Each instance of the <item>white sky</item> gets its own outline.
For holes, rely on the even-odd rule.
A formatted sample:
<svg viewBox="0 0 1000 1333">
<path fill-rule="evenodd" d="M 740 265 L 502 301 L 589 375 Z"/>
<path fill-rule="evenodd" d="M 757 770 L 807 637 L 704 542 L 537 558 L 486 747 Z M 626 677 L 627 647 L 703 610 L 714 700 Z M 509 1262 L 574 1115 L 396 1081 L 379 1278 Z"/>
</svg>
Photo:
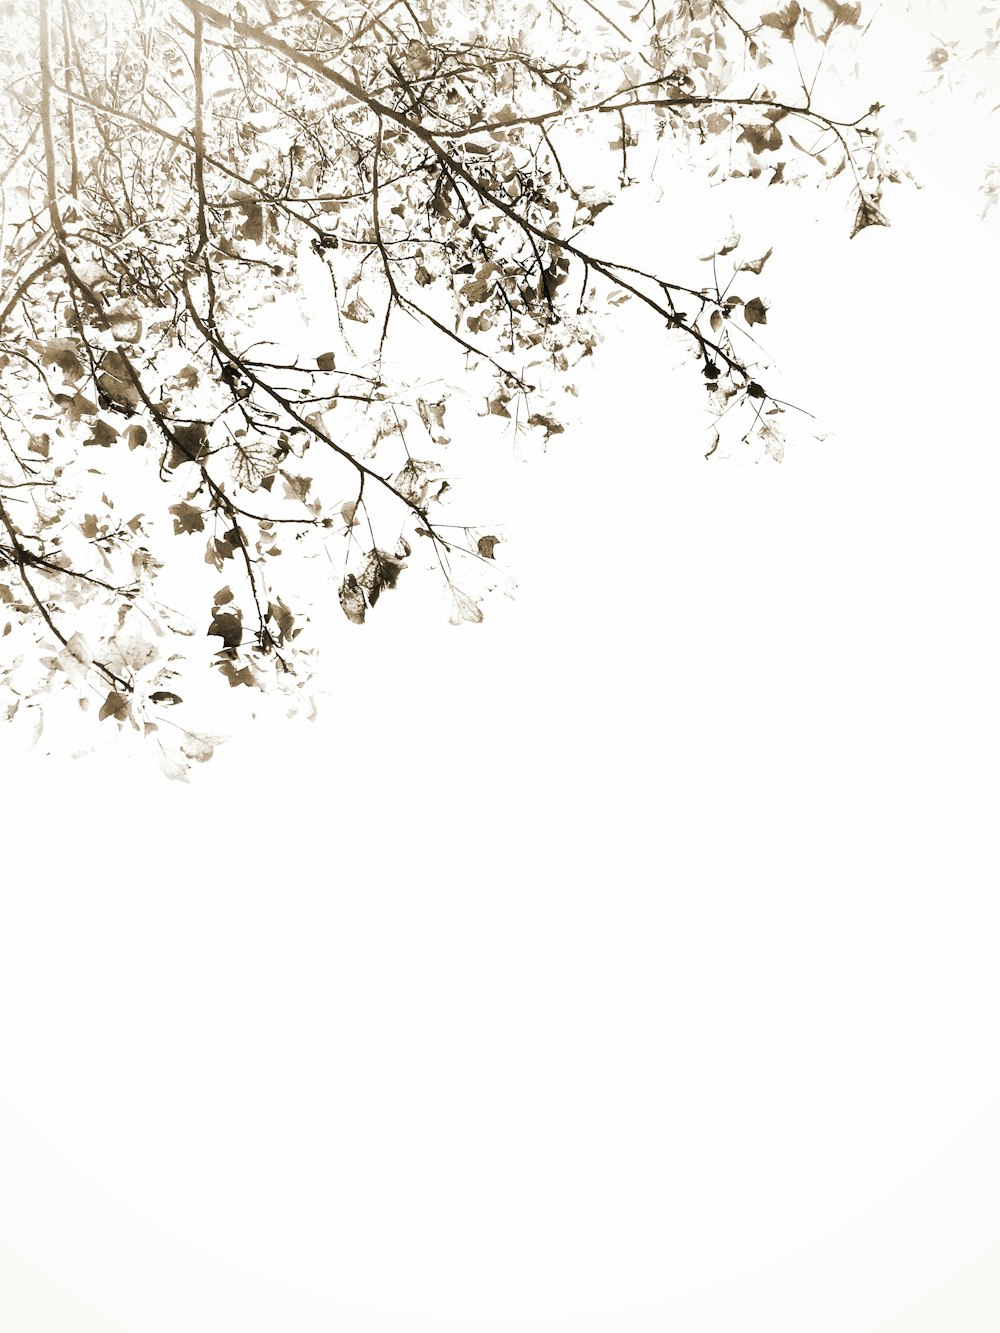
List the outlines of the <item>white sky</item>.
<svg viewBox="0 0 1000 1333">
<path fill-rule="evenodd" d="M 962 89 L 924 108 L 901 76 L 899 114 L 922 120 L 920 191 L 888 195 L 893 227 L 846 240 L 849 223 L 821 193 L 771 191 L 741 223 L 748 247 L 794 213 L 768 271 L 768 345 L 793 396 L 836 428 L 823 444 L 799 443 L 780 466 L 700 457 L 691 407 L 661 345 L 642 331 L 604 347 L 585 389 L 586 429 L 536 460 L 500 468 L 517 600 L 495 599 L 482 627 L 457 630 L 401 589 L 361 633 L 335 620 L 329 696 L 316 722 L 237 735 L 187 788 L 164 783 L 150 762 L 109 752 L 69 765 L 37 752 L 1 779 L 7 849 L 0 933 L 0 1306 L 11 1329 L 142 1333 L 440 1329 L 448 1324 L 602 1329 L 840 1333 L 996 1328 L 1000 1294 L 981 1253 L 1000 1244 L 993 1200 L 1000 1186 L 995 953 L 998 801 L 996 431 L 990 403 L 998 289 L 997 234 L 976 221 L 977 171 L 994 150 Z M 616 225 L 679 245 L 684 209 L 645 190 L 624 201 Z M 870 32 L 901 72 L 925 56 L 927 28 L 883 14 Z"/>
</svg>

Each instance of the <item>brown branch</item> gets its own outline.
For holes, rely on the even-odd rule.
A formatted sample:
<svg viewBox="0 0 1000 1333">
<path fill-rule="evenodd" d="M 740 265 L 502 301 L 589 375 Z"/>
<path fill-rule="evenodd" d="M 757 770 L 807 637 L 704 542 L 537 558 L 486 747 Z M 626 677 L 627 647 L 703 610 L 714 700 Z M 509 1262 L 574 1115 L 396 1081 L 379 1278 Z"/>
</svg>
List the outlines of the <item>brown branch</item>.
<svg viewBox="0 0 1000 1333">
<path fill-rule="evenodd" d="M 203 19 L 200 13 L 194 14 L 193 72 L 194 76 L 194 173 L 197 193 L 198 223 L 198 241 L 194 257 L 199 255 L 208 243 L 207 204 L 204 175 L 204 156 L 205 146 L 204 123 Z"/>
<path fill-rule="evenodd" d="M 20 282 L 9 299 L 0 312 L 0 333 L 2 333 L 8 319 L 18 303 L 38 278 L 58 265 L 60 261 L 57 256 L 53 256 L 37 267 Z"/>
</svg>

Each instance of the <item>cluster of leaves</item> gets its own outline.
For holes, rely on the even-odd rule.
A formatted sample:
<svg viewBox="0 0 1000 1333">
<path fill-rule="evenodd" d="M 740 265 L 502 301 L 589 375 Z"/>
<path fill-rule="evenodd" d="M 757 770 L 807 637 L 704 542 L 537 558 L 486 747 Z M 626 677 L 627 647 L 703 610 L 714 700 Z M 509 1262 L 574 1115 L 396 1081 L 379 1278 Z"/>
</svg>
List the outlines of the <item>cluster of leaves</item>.
<svg viewBox="0 0 1000 1333">
<path fill-rule="evenodd" d="M 811 174 L 844 182 L 854 197 L 855 229 L 884 224 L 881 191 L 890 174 L 874 106 L 854 121 L 826 117 L 813 103 L 818 74 L 837 40 L 859 28 L 860 7 L 831 0 L 752 14 L 736 0 L 619 1 L 608 13 L 590 0 L 480 3 L 458 0 L 248 0 L 222 7 L 198 0 L 56 0 L 17 6 L 17 38 L 4 57 L 0 365 L 0 627 L 14 647 L 1 672 L 6 715 L 65 685 L 106 724 L 134 726 L 152 736 L 172 777 L 212 748 L 182 724 L 185 678 L 213 666 L 226 681 L 306 698 L 314 665 L 293 562 L 343 547 L 335 585 L 346 618 L 360 624 L 420 550 L 441 570 L 456 621 L 480 621 L 499 537 L 464 525 L 446 540 L 439 516 L 453 500 L 447 457 L 457 418 L 543 441 L 564 430 L 576 366 L 596 348 L 607 303 L 641 303 L 690 348 L 715 412 L 781 459 L 780 404 L 757 379 L 752 329 L 768 317 L 761 295 L 742 301 L 719 284 L 689 287 L 588 246 L 587 231 L 654 150 L 700 161 L 708 175 L 780 185 Z M 406 335 L 418 326 L 456 369 L 432 394 L 406 374 Z M 320 283 L 331 317 L 320 345 L 308 328 L 281 335 L 281 318 Z M 582 143 L 602 145 L 604 180 L 580 179 L 571 167 Z M 737 263 L 737 271 L 760 276 L 767 255 Z"/>
<path fill-rule="evenodd" d="M 957 12 L 953 6 L 941 5 L 935 23 L 941 35 L 928 53 L 928 68 L 932 90 L 952 89 L 959 85 L 972 92 L 976 101 L 988 104 L 991 115 L 1000 111 L 996 73 L 1000 54 L 1000 3 L 996 0 L 988 0 L 977 6 L 973 20 L 966 12 Z M 980 188 L 983 199 L 982 216 L 986 217 L 1000 200 L 1000 162 L 986 165 Z M 953 36 L 956 16 L 959 20 L 959 35 Z"/>
</svg>

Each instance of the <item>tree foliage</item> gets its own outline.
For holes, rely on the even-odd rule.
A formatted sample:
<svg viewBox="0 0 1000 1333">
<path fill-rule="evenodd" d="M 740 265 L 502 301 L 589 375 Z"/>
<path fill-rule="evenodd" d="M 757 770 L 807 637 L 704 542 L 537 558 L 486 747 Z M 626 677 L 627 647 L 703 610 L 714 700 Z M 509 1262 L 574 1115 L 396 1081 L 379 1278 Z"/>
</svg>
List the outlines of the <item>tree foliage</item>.
<svg viewBox="0 0 1000 1333">
<path fill-rule="evenodd" d="M 937 36 L 928 54 L 927 67 L 931 89 L 951 92 L 958 86 L 971 95 L 974 101 L 985 104 L 990 115 L 999 113 L 997 71 L 1000 54 L 1000 3 L 996 0 L 984 0 L 973 13 L 940 3 L 932 8 Z M 979 189 L 982 199 L 982 217 L 986 217 L 1000 200 L 1000 162 L 986 163 Z"/>
<path fill-rule="evenodd" d="M 209 669 L 237 686 L 284 691 L 292 708 L 306 698 L 315 666 L 295 571 L 311 556 L 329 561 L 332 605 L 361 625 L 417 559 L 436 563 L 456 622 L 481 620 L 501 537 L 462 513 L 448 465 L 454 431 L 501 429 L 542 442 L 563 431 L 580 367 L 596 348 L 608 307 L 628 302 L 654 313 L 666 337 L 685 341 L 718 427 L 780 461 L 782 404 L 757 377 L 755 330 L 768 320 L 763 256 L 741 254 L 736 236 L 714 248 L 708 285 L 684 285 L 591 243 L 592 225 L 657 153 L 719 179 L 748 178 L 764 187 L 824 179 L 849 199 L 854 232 L 886 223 L 882 190 L 896 176 L 874 106 L 846 119 L 821 110 L 822 73 L 859 34 L 860 5 L 824 0 L 766 10 L 722 0 L 541 0 L 474 4 L 469 0 L 219 0 L 6 0 L 2 108 L 3 231 L 0 282 L 0 628 L 5 642 L 0 703 L 9 719 L 58 688 L 71 691 L 103 727 L 130 726 L 148 733 L 173 777 L 213 746 L 184 720 L 186 682 Z M 414 338 L 434 342 L 443 373 L 432 390 L 406 369 Z M 328 314 L 322 344 L 306 324 L 287 335 L 288 310 L 318 295 Z M 743 299 L 732 290 L 733 272 L 752 286 Z"/>
</svg>

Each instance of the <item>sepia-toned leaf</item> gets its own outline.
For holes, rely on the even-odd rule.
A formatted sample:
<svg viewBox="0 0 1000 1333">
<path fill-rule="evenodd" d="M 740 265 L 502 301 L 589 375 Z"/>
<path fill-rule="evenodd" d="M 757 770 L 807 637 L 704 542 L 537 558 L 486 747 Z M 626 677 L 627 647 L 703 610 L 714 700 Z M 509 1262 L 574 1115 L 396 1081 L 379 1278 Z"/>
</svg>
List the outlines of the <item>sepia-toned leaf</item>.
<svg viewBox="0 0 1000 1333">
<path fill-rule="evenodd" d="M 344 613 L 349 620 L 356 624 L 363 624 L 365 620 L 367 607 L 364 594 L 354 573 L 347 575 L 341 585 L 339 592 L 339 599 Z"/>
<path fill-rule="evenodd" d="M 796 26 L 802 14 L 801 7 L 797 0 L 792 0 L 783 10 L 766 13 L 761 16 L 761 23 L 780 32 L 781 36 L 790 42 L 794 40 Z"/>
<path fill-rule="evenodd" d="M 454 607 L 449 620 L 451 624 L 456 625 L 463 623 L 481 623 L 483 619 L 483 613 L 478 603 L 467 594 L 454 587 L 451 589 Z"/>
</svg>

